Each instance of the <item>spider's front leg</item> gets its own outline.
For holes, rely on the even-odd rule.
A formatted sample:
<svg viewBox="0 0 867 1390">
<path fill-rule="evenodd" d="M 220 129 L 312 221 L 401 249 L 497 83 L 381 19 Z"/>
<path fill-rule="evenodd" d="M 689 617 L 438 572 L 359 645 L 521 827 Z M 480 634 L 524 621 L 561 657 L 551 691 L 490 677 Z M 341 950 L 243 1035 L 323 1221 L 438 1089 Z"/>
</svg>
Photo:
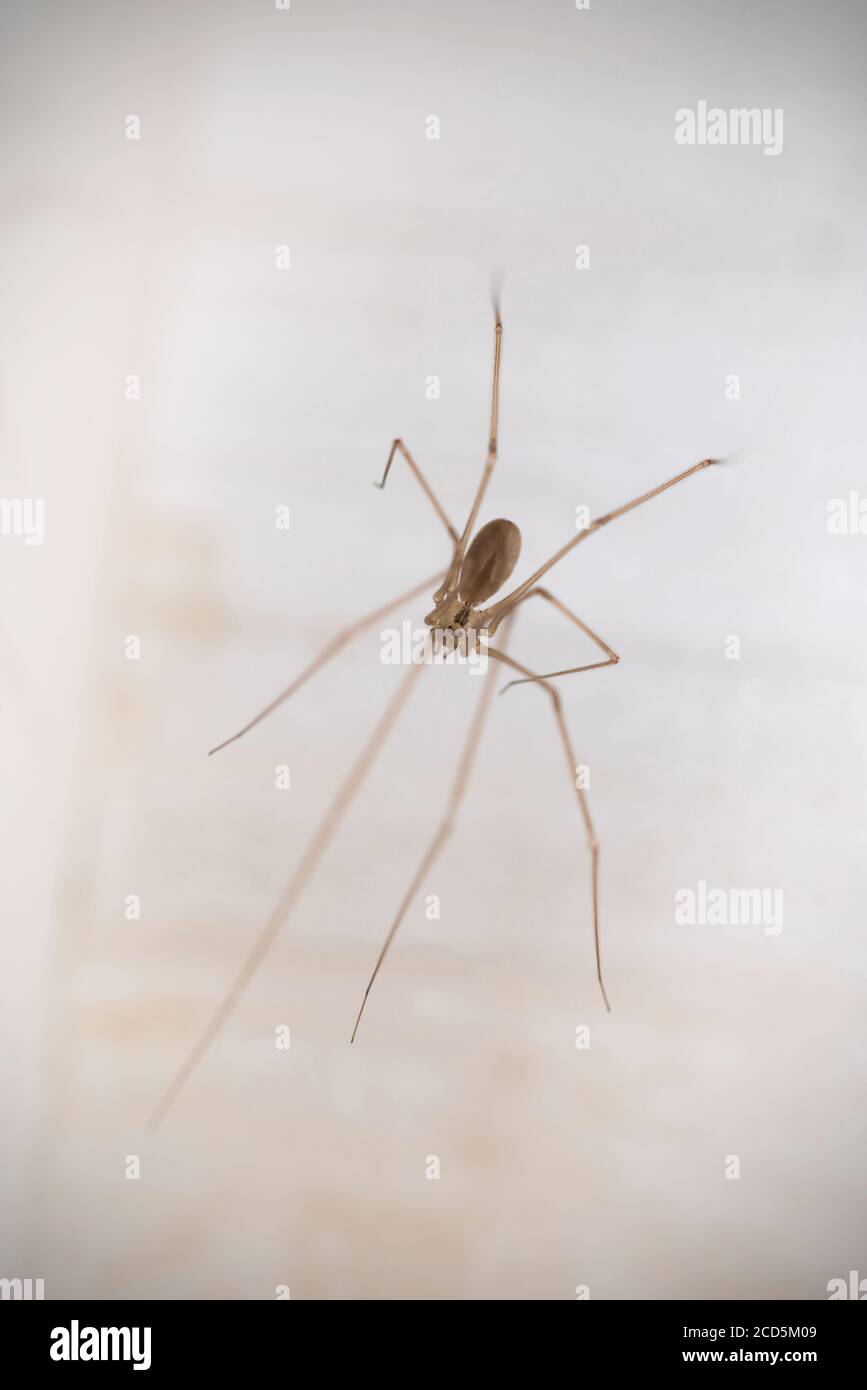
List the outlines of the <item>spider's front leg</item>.
<svg viewBox="0 0 867 1390">
<path fill-rule="evenodd" d="M 384 489 L 392 464 L 397 453 L 402 456 L 410 468 L 449 534 L 456 546 L 460 538 L 422 472 L 400 437 L 393 440 L 390 452 L 385 467 L 382 480 L 373 484 L 378 488 Z"/>
<path fill-rule="evenodd" d="M 437 581 L 443 582 L 441 573 L 426 580 L 353 623 L 335 636 L 294 680 L 239 730 L 210 750 L 211 755 L 219 752 L 248 733 L 277 709 L 357 635 L 372 626 L 392 610 L 415 597 L 424 590 L 430 590 Z M 399 451 L 408 463 L 449 534 L 454 546 L 458 541 L 458 535 L 433 491 L 402 441 L 394 439 L 379 488 L 384 486 L 395 455 Z"/>
<path fill-rule="evenodd" d="M 425 591 L 430 592 L 431 587 L 441 576 L 441 571 L 357 620 L 334 637 L 325 646 L 290 684 L 275 697 L 256 715 L 234 734 L 217 745 L 209 751 L 209 757 L 239 740 L 273 713 L 303 685 L 358 635 L 373 626 L 392 611 Z"/>
</svg>

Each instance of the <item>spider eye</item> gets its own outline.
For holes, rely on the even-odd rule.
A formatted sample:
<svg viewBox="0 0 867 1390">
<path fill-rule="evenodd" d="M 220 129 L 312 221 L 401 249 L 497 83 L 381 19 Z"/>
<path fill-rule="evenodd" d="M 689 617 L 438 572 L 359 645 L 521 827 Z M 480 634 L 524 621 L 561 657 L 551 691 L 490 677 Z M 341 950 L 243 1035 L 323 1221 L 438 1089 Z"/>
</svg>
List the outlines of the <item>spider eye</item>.
<svg viewBox="0 0 867 1390">
<path fill-rule="evenodd" d="M 496 519 L 486 524 L 478 533 L 472 542 L 464 558 L 459 577 L 459 595 L 462 602 L 473 605 L 483 602 L 498 590 L 510 576 L 517 562 L 521 548 L 521 536 L 518 527 L 507 519 Z"/>
</svg>

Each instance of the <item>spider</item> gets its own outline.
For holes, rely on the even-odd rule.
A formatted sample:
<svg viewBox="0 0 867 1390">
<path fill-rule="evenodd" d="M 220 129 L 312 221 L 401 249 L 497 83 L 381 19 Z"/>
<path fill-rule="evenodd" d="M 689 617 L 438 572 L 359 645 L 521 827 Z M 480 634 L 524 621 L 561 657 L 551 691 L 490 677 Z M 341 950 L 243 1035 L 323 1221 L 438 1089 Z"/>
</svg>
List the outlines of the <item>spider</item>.
<svg viewBox="0 0 867 1390">
<path fill-rule="evenodd" d="M 457 532 L 402 438 L 393 440 L 379 488 L 384 488 L 394 461 L 399 457 L 407 464 L 449 535 L 453 548 L 450 566 L 339 632 L 290 685 L 240 730 L 210 751 L 211 756 L 241 738 L 278 708 L 358 634 L 436 584 L 425 624 L 442 638 L 480 636 L 486 643 L 487 655 L 516 673 L 500 693 L 517 684 L 538 683 L 548 696 L 572 780 L 577 763 L 554 678 L 615 666 L 620 658 L 606 642 L 539 581 L 572 550 L 606 525 L 716 462 L 708 457 L 663 483 L 588 523 L 512 591 L 485 607 L 512 575 L 521 551 L 521 532 L 511 520 L 494 519 L 472 535 L 497 458 L 499 394 L 503 328 L 497 296 L 493 302 L 495 330 L 489 440 L 484 468 L 463 531 Z M 311 839 L 294 874 L 243 963 L 238 974 L 159 1103 L 151 1119 L 152 1128 L 160 1121 L 229 1017 L 288 916 L 381 747 L 423 666 L 411 665 Z M 551 605 L 596 645 L 605 659 L 538 675 L 505 650 L 509 627 L 518 607 L 534 597 Z M 466 790 L 493 691 L 491 679 L 486 679 L 456 770 L 445 811 L 409 885 L 383 943 L 364 993 L 350 1040 L 354 1042 L 370 991 L 412 900 L 451 831 Z M 599 848 L 586 794 L 575 779 L 574 785 L 591 864 L 592 919 L 596 975 L 606 1011 L 611 1012 L 602 972 L 599 917 Z M 505 636 L 500 647 L 489 645 L 500 628 Z"/>
</svg>

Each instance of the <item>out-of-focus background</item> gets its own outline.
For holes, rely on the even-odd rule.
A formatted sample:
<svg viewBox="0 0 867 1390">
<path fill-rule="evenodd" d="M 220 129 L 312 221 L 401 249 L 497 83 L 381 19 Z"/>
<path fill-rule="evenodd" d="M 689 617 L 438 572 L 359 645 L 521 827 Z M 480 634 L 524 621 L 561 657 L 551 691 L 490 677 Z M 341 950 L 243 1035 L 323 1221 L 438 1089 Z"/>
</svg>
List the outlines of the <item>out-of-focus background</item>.
<svg viewBox="0 0 867 1390">
<path fill-rule="evenodd" d="M 150 3 L 99 0 L 67 6 L 5 3 L 2 15 L 3 196 L 2 581 L 2 1276 L 44 1278 L 47 1296 L 296 1298 L 537 1298 L 826 1296 L 827 1280 L 865 1267 L 865 583 L 864 456 L 865 14 L 859 1 L 499 3 Z M 492 337 L 489 280 L 506 270 L 500 459 L 481 518 L 514 517 L 525 537 L 518 579 L 574 534 L 578 506 L 597 515 L 710 454 L 726 460 L 589 540 L 550 574 L 550 587 L 621 655 L 621 665 L 559 683 L 598 828 L 609 1018 L 594 983 L 588 857 L 547 698 L 530 686 L 495 700 L 457 831 L 413 900 L 352 1048 L 348 1037 L 371 965 L 440 814 L 482 683 L 461 670 L 427 670 L 316 873 L 232 1016 L 155 1132 L 146 1121 L 241 964 L 402 673 L 381 663 L 379 627 L 359 639 L 250 737 L 208 760 L 205 751 L 259 710 L 341 627 L 447 563 L 446 534 L 404 465 L 374 491 L 393 435 L 403 435 L 454 520 L 462 525 L 485 454 Z M 675 111 L 699 104 L 783 110 L 783 150 L 675 143 Z M 676 922 L 675 893 L 698 886 L 783 891 L 783 929 Z M 510 637 L 514 654 L 539 671 L 595 660 L 595 650 L 552 610 L 528 604 Z M 44 499 L 44 541 L 27 545 L 13 502 Z M 382 624 L 422 621 L 426 594 Z M 845 500 L 849 534 L 828 530 L 835 498 Z"/>
</svg>

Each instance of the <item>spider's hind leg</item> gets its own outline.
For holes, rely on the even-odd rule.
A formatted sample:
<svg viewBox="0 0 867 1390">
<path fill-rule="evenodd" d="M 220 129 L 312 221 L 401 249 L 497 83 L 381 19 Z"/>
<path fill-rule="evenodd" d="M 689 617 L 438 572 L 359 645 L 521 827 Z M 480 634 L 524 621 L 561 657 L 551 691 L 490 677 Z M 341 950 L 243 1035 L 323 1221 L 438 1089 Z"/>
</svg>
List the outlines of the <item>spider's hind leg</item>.
<svg viewBox="0 0 867 1390">
<path fill-rule="evenodd" d="M 619 663 L 620 658 L 607 643 L 591 629 L 559 599 L 547 589 L 537 586 L 529 591 L 522 602 L 535 596 L 539 597 L 547 601 L 589 637 L 598 648 L 606 654 L 606 660 L 533 676 L 527 676 L 508 682 L 501 690 L 501 694 L 515 685 L 532 682 L 540 682 L 562 676 L 600 669 Z"/>
<path fill-rule="evenodd" d="M 385 938 L 363 996 L 350 1040 L 354 1042 L 365 1006 L 375 980 L 414 896 L 418 890 L 425 875 L 438 856 L 453 827 L 454 821 L 466 791 L 486 718 L 490 710 L 494 688 L 493 671 L 484 678 L 484 686 L 465 743 L 458 756 L 456 773 L 442 819 L 429 844 L 402 900 L 395 918 Z"/>
<path fill-rule="evenodd" d="M 599 917 L 598 871 L 599 867 L 599 848 L 586 794 L 576 781 L 576 769 L 578 764 L 563 713 L 559 692 L 543 677 L 538 676 L 521 663 L 502 651 L 488 646 L 488 655 L 518 671 L 525 680 L 537 682 L 550 697 L 555 718 L 569 768 L 570 778 L 575 788 L 587 843 L 591 857 L 593 927 L 597 978 L 606 1010 L 610 1013 L 611 1009 L 604 983 L 602 971 Z"/>
<path fill-rule="evenodd" d="M 414 665 L 409 667 L 385 710 L 346 776 L 323 819 L 313 834 L 297 867 L 267 921 L 253 942 L 236 976 L 156 1107 L 149 1123 L 151 1129 L 156 1128 L 187 1082 L 233 1012 L 246 988 L 265 958 L 333 837 L 337 827 L 374 762 L 424 667 Z"/>
</svg>

